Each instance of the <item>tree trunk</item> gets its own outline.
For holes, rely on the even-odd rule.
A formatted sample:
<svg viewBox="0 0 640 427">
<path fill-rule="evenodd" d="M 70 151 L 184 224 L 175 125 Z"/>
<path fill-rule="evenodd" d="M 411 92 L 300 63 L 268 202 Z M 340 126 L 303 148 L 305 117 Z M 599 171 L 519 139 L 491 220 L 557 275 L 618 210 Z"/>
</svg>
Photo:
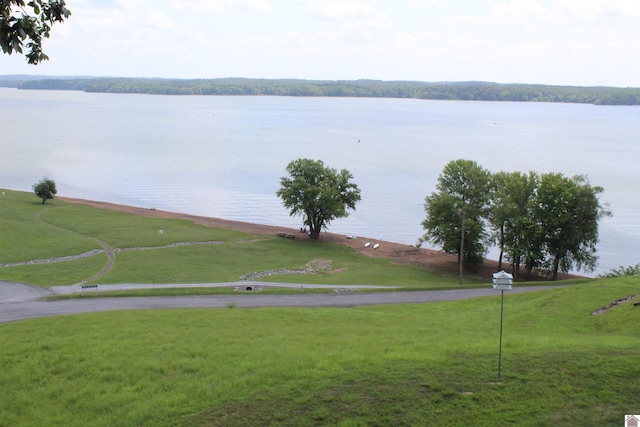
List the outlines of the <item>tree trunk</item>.
<svg viewBox="0 0 640 427">
<path fill-rule="evenodd" d="M 320 228 L 317 228 L 313 226 L 310 226 L 309 238 L 313 240 L 319 240 L 320 232 Z"/>
<path fill-rule="evenodd" d="M 318 222 L 312 212 L 305 212 L 304 225 L 309 227 L 309 232 L 308 237 L 312 240 L 319 240 L 320 233 L 322 229 L 322 224 Z"/>
<path fill-rule="evenodd" d="M 502 270 L 503 253 L 504 245 L 504 224 L 505 223 L 501 224 L 500 235 L 500 250 L 498 264 L 498 271 Z"/>
<path fill-rule="evenodd" d="M 518 256 L 514 257 L 513 268 L 513 274 L 515 279 L 519 279 L 520 275 L 520 264 L 521 262 L 519 254 Z"/>
<path fill-rule="evenodd" d="M 556 281 L 558 276 L 559 263 L 560 259 L 559 255 L 556 255 L 554 258 L 554 261 L 552 275 L 551 281 Z"/>
<path fill-rule="evenodd" d="M 533 264 L 528 262 L 525 264 L 525 268 L 527 275 L 527 279 L 530 279 L 532 274 L 533 266 Z"/>
</svg>

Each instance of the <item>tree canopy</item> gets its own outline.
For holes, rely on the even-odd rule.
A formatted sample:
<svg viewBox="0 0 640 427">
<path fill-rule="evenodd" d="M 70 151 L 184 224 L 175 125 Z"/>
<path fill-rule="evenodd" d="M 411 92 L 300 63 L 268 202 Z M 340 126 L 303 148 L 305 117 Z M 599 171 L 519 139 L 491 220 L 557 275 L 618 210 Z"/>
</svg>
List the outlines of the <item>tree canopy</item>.
<svg viewBox="0 0 640 427">
<path fill-rule="evenodd" d="M 484 225 L 489 201 L 490 173 L 473 161 L 461 159 L 449 162 L 438 178 L 437 191 L 425 198 L 425 210 L 428 217 L 421 223 L 426 231 L 424 239 L 441 246 L 444 251 L 462 256 L 465 265 L 476 265 L 482 263 L 487 249 L 488 237 Z"/>
<path fill-rule="evenodd" d="M 602 187 L 591 186 L 587 177 L 579 175 L 569 178 L 559 173 L 547 173 L 540 175 L 534 172 L 499 172 L 491 174 L 470 160 L 456 160 L 447 164 L 438 179 L 437 190 L 425 199 L 426 219 L 421 223 L 426 231 L 424 238 L 441 247 L 445 252 L 462 254 L 466 266 L 482 263 L 489 241 L 497 242 L 500 252 L 500 265 L 504 256 L 511 262 L 514 276 L 519 277 L 522 264 L 529 274 L 535 267 L 548 271 L 552 280 L 558 279 L 558 272 L 568 272 L 573 269 L 592 272 L 597 264 L 596 247 L 598 240 L 598 222 L 602 217 L 612 215 L 599 201 L 598 195 L 604 191 Z"/>
<path fill-rule="evenodd" d="M 519 277 L 521 265 L 526 265 L 529 271 L 536 266 L 538 261 L 541 257 L 539 235 L 532 212 L 535 202 L 535 198 L 540 179 L 537 173 L 501 172 L 494 173 L 492 185 L 491 207 L 489 213 L 489 219 L 494 228 L 494 236 L 500 250 L 498 270 L 502 270 L 502 261 L 505 254 L 512 262 L 514 277 Z"/>
<path fill-rule="evenodd" d="M 325 166 L 322 161 L 302 158 L 290 162 L 286 168 L 288 175 L 280 178 L 281 187 L 276 193 L 282 200 L 283 205 L 290 210 L 290 216 L 303 215 L 303 226 L 309 227 L 309 237 L 318 240 L 321 230 L 326 229 L 332 220 L 348 216 L 348 209 L 355 210 L 356 205 L 361 199 L 360 191 L 357 185 L 350 181 L 354 178 L 346 168 L 339 171 Z"/>
<path fill-rule="evenodd" d="M 4 53 L 10 55 L 16 52 L 22 54 L 24 45 L 29 49 L 25 55 L 28 63 L 34 65 L 50 58 L 43 52 L 42 45 L 43 38 L 49 38 L 52 25 L 62 22 L 72 14 L 66 7 L 65 0 L 33 0 L 26 3 L 22 0 L 5 0 L 1 2 L 2 8 L 0 12 L 0 45 Z"/>
<path fill-rule="evenodd" d="M 35 195 L 42 199 L 43 204 L 48 200 L 53 199 L 57 193 L 56 185 L 54 181 L 45 177 L 40 181 L 36 184 L 33 185 L 33 188 Z"/>
<path fill-rule="evenodd" d="M 559 270 L 566 272 L 575 266 L 578 270 L 593 271 L 597 265 L 596 246 L 598 239 L 598 220 L 602 217 L 612 214 L 600 205 L 597 195 L 604 191 L 602 187 L 592 187 L 585 176 L 576 176 L 569 178 L 557 173 L 548 173 L 541 176 L 538 192 L 537 202 L 533 213 L 542 232 L 542 241 L 547 255 L 543 261 L 543 266 L 552 272 L 552 280 L 556 279 Z"/>
</svg>

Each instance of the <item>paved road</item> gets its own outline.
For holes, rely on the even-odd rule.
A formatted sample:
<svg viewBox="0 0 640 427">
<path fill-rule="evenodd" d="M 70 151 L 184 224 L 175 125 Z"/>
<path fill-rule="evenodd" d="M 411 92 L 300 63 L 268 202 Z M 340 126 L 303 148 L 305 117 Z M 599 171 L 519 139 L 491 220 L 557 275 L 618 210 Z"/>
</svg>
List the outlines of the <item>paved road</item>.
<svg viewBox="0 0 640 427">
<path fill-rule="evenodd" d="M 21 284 L 0 281 L 0 323 L 4 323 L 32 318 L 91 312 L 123 310 L 190 308 L 224 308 L 230 305 L 242 308 L 279 307 L 345 307 L 383 304 L 436 302 L 498 295 L 499 293 L 491 288 L 436 291 L 386 292 L 375 293 L 297 294 L 282 295 L 250 294 L 246 293 L 230 295 L 171 297 L 147 297 L 78 299 L 47 301 L 39 301 L 38 298 L 53 294 L 53 290 Z M 534 287 L 516 287 L 508 293 L 518 293 L 538 291 L 550 288 L 549 286 L 536 286 Z"/>
</svg>

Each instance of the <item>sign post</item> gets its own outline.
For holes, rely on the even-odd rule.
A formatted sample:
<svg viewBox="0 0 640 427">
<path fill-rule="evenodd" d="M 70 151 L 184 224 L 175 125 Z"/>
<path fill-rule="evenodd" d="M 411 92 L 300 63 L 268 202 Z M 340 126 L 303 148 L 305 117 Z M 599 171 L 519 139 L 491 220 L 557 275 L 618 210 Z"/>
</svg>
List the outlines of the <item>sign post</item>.
<svg viewBox="0 0 640 427">
<path fill-rule="evenodd" d="M 499 352 L 498 375 L 498 379 L 500 379 L 501 371 L 502 347 L 503 325 L 504 292 L 506 290 L 512 290 L 512 286 L 513 276 L 503 270 L 493 274 L 493 288 L 501 291 L 501 302 L 500 325 L 500 337 Z"/>
</svg>

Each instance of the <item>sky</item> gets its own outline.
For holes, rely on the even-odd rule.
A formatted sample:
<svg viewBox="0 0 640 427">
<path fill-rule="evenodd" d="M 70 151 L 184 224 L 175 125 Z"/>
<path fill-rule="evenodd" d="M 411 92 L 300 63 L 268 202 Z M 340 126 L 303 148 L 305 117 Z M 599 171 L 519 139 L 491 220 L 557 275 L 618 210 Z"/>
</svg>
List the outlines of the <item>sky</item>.
<svg viewBox="0 0 640 427">
<path fill-rule="evenodd" d="M 73 15 L 64 24 L 54 26 L 43 48 L 51 59 L 37 66 L 28 65 L 21 55 L 0 55 L 0 74 L 21 74 L 185 78 L 249 77 L 254 78 L 292 78 L 326 80 L 353 80 L 358 79 L 438 81 L 480 81 L 585 86 L 640 87 L 640 0 L 247 0 L 65 0 Z"/>
</svg>

